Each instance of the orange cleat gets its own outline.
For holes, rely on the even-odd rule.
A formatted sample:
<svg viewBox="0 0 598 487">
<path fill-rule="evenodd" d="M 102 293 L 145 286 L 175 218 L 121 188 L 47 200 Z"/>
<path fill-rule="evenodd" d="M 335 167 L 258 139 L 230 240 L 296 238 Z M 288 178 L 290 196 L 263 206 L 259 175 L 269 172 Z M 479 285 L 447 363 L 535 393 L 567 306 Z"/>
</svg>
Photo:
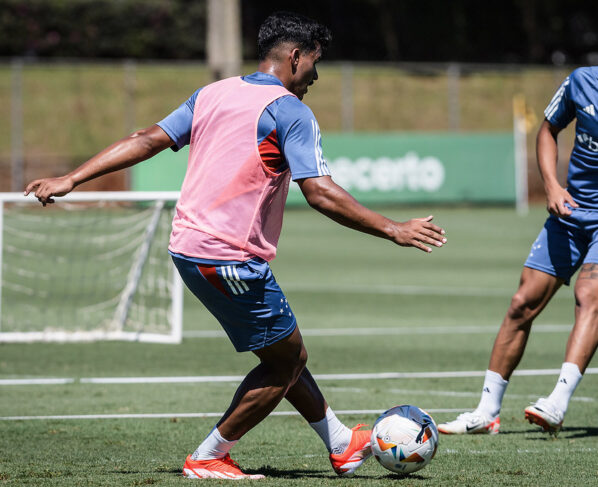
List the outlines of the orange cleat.
<svg viewBox="0 0 598 487">
<path fill-rule="evenodd" d="M 221 459 L 205 460 L 192 460 L 190 454 L 186 459 L 183 469 L 183 476 L 189 479 L 200 479 L 211 478 L 232 480 L 249 479 L 263 479 L 265 475 L 257 474 L 246 474 L 242 471 L 237 463 L 227 455 Z"/>
<path fill-rule="evenodd" d="M 555 437 L 557 436 L 562 427 L 564 416 L 563 412 L 553 405 L 551 401 L 545 398 L 541 398 L 534 403 L 527 407 L 524 411 L 526 420 L 527 420 L 532 424 L 537 424 L 546 432 Z"/>
<path fill-rule="evenodd" d="M 357 431 L 365 424 L 358 424 L 351 430 L 353 431 L 351 441 L 344 453 L 340 454 L 329 454 L 330 461 L 334 470 L 339 476 L 348 477 L 353 476 L 355 472 L 371 455 L 370 440 L 371 434 L 371 430 L 367 430 Z"/>
</svg>

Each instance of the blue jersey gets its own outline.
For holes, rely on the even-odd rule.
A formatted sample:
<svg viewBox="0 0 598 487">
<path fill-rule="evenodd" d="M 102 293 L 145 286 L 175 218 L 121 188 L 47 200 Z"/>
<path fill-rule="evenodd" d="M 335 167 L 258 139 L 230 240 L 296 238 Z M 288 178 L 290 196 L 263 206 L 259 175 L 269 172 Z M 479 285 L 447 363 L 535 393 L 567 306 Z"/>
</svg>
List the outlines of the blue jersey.
<svg viewBox="0 0 598 487">
<path fill-rule="evenodd" d="M 330 173 L 322 154 L 320 130 L 312 111 L 296 97 L 289 95 L 277 99 L 266 108 L 259 119 L 256 136 L 259 151 L 264 164 L 274 172 L 282 172 L 289 167 L 293 180 L 329 175 Z M 186 102 L 157 124 L 167 133 L 174 143 L 172 150 L 177 150 L 188 144 L 190 140 L 195 102 L 201 87 Z M 254 84 L 282 85 L 281 81 L 273 75 L 257 72 L 242 78 L 247 82 Z"/>
<path fill-rule="evenodd" d="M 552 124 L 560 128 L 564 128 L 575 118 L 577 119 L 575 131 L 575 143 L 571 154 L 568 171 L 567 189 L 575 201 L 583 208 L 598 209 L 598 67 L 583 67 L 575 70 L 560 86 L 544 113 L 547 120 Z"/>
</svg>

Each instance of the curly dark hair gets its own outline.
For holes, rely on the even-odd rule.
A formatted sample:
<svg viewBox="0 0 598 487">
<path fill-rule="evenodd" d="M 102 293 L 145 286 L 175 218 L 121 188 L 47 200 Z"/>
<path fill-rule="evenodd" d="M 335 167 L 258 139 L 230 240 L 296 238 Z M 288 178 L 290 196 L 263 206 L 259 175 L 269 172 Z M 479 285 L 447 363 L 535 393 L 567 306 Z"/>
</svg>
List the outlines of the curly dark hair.
<svg viewBox="0 0 598 487">
<path fill-rule="evenodd" d="M 260 61 L 265 59 L 273 48 L 285 42 L 293 42 L 303 51 L 312 51 L 316 49 L 316 42 L 321 45 L 322 50 L 325 50 L 332 38 L 330 30 L 326 27 L 307 17 L 297 14 L 289 12 L 276 12 L 271 15 L 264 21 L 260 27 L 258 35 L 258 57 Z"/>
</svg>

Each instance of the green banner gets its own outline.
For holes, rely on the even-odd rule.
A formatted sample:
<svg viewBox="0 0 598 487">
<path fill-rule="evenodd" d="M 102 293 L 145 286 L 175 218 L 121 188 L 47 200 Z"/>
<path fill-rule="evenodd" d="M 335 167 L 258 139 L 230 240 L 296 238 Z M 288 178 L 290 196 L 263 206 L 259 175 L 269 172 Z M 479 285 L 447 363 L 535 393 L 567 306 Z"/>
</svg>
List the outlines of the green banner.
<svg viewBox="0 0 598 487">
<path fill-rule="evenodd" d="M 361 134 L 328 134 L 323 137 L 323 150 L 334 180 L 363 203 L 383 203 L 486 202 L 511 203 L 515 201 L 515 181 L 513 136 L 509 133 L 475 134 L 433 133 Z M 179 190 L 186 170 L 187 149 L 176 153 L 168 150 L 132 168 L 132 190 Z M 296 184 L 292 183 L 287 204 L 303 204 L 304 200 Z"/>
</svg>

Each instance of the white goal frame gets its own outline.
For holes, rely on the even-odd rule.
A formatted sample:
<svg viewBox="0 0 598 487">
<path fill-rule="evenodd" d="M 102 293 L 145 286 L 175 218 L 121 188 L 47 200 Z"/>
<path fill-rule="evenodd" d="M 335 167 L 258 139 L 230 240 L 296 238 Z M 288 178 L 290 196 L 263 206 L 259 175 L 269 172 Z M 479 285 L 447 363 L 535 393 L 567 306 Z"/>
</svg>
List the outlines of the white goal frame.
<svg viewBox="0 0 598 487">
<path fill-rule="evenodd" d="M 113 340 L 176 344 L 182 342 L 183 322 L 183 287 L 181 277 L 171 261 L 173 277 L 170 296 L 172 308 L 170 334 L 123 331 L 105 331 L 101 330 L 85 331 L 58 331 L 2 332 L 2 291 L 0 287 L 0 342 L 67 342 Z M 55 197 L 57 201 L 74 202 L 138 202 L 153 201 L 155 210 L 150 222 L 145 230 L 144 240 L 138 253 L 132 264 L 114 316 L 114 321 L 122 325 L 125 320 L 139 281 L 143 267 L 157 224 L 159 213 L 166 202 L 177 202 L 181 192 L 174 191 L 101 191 L 99 192 L 72 192 L 63 197 Z M 4 210 L 5 203 L 31 203 L 36 198 L 32 195 L 26 197 L 20 192 L 0 192 L 0 286 L 2 285 Z"/>
</svg>

